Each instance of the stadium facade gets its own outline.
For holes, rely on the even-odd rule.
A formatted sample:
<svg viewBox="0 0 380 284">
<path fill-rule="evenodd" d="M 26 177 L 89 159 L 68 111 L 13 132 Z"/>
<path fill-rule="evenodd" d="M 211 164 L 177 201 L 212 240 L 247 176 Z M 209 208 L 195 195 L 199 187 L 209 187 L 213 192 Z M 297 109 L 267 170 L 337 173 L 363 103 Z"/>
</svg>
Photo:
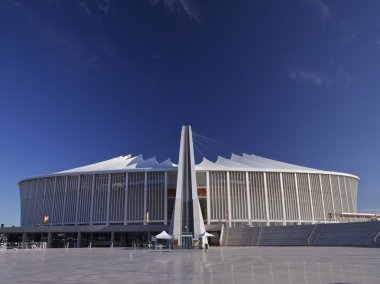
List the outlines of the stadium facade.
<svg viewBox="0 0 380 284">
<path fill-rule="evenodd" d="M 154 233 L 166 229 L 177 239 L 178 244 L 182 245 L 199 236 L 205 230 L 214 230 L 220 226 L 270 226 L 311 224 L 337 222 L 336 213 L 357 213 L 358 177 L 350 174 L 313 169 L 277 161 L 250 154 L 237 155 L 232 154 L 230 158 L 219 157 L 213 162 L 205 158 L 196 165 L 194 158 L 193 134 L 190 126 L 182 126 L 178 166 L 169 160 L 158 162 L 156 158 L 144 159 L 140 156 L 127 155 L 94 164 L 39 177 L 28 178 L 20 181 L 21 213 L 21 228 L 31 232 L 77 232 L 76 240 L 78 244 L 82 242 L 80 233 L 111 232 L 111 240 L 117 232 L 147 233 L 146 240 Z"/>
</svg>

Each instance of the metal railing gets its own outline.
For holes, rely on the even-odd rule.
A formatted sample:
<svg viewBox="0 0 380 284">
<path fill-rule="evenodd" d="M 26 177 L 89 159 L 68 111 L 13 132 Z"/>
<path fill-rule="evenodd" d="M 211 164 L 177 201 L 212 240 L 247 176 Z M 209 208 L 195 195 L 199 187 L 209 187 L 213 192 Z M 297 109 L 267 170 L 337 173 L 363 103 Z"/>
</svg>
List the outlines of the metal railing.
<svg viewBox="0 0 380 284">
<path fill-rule="evenodd" d="M 313 229 L 310 234 L 308 238 L 308 241 L 307 242 L 309 247 L 311 244 L 311 240 L 313 240 L 313 241 L 317 238 L 312 238 L 317 234 L 321 235 L 320 234 L 322 229 L 322 225 L 320 224 L 315 224 Z"/>
<path fill-rule="evenodd" d="M 380 234 L 380 230 L 374 238 L 374 242 L 377 243 L 378 238 L 379 240 Z"/>
<path fill-rule="evenodd" d="M 18 242 L 20 243 L 14 242 L 16 243 L 10 242 L 6 242 L 8 243 L 2 243 L 0 246 L 0 251 L 4 251 L 13 249 L 14 250 L 21 250 L 25 249 L 32 250 L 37 250 L 46 249 L 47 247 L 47 242 Z"/>
<path fill-rule="evenodd" d="M 262 233 L 262 228 L 260 225 L 259 236 L 258 237 L 256 246 L 259 246 L 260 241 Z"/>
</svg>

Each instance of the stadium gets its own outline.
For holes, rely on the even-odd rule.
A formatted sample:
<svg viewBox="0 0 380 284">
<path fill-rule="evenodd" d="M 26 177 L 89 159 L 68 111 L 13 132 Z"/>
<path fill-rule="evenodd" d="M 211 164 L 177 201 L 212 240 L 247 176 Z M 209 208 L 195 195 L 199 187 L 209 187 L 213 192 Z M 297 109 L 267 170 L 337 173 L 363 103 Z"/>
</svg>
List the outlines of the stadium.
<svg viewBox="0 0 380 284">
<path fill-rule="evenodd" d="M 214 161 L 205 158 L 196 164 L 194 158 L 193 134 L 190 126 L 182 126 L 178 165 L 173 163 L 170 159 L 160 162 L 154 157 L 145 160 L 141 155 L 126 155 L 97 163 L 52 174 L 23 179 L 19 182 L 21 206 L 21 228 L 23 228 L 23 239 L 36 238 L 36 234 L 40 233 L 40 238 L 46 238 L 56 246 L 71 239 L 78 246 L 84 246 L 91 242 L 101 245 L 130 245 L 141 242 L 149 242 L 152 235 L 166 229 L 176 240 L 176 244 L 190 246 L 191 240 L 197 239 L 202 232 L 211 231 L 218 236 L 222 235 L 223 228 L 284 226 L 291 225 L 320 224 L 343 222 L 337 219 L 343 214 L 357 213 L 358 177 L 350 174 L 313 169 L 273 160 L 250 154 L 233 154 L 228 158 L 220 156 Z"/>
</svg>

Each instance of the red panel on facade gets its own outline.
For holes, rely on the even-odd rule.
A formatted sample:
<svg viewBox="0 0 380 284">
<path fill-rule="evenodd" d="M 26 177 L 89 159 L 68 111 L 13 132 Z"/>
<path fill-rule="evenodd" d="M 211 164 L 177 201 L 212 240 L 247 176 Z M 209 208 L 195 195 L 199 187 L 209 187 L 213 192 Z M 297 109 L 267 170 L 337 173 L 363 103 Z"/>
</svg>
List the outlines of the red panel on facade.
<svg viewBox="0 0 380 284">
<path fill-rule="evenodd" d="M 199 196 L 206 196 L 206 188 L 199 188 L 197 189 L 198 195 Z"/>
</svg>

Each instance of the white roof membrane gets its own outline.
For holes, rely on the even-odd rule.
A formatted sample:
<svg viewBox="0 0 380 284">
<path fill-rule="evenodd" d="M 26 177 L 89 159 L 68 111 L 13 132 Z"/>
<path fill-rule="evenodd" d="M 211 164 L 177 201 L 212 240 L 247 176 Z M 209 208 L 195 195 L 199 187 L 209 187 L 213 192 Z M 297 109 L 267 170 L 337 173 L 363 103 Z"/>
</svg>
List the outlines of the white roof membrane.
<svg viewBox="0 0 380 284">
<path fill-rule="evenodd" d="M 55 174 L 76 173 L 93 172 L 118 171 L 132 169 L 162 169 L 175 168 L 176 166 L 168 159 L 160 163 L 157 161 L 156 157 L 149 158 L 144 160 L 141 155 L 133 157 L 130 155 L 122 156 L 101 162 L 59 172 Z"/>
<path fill-rule="evenodd" d="M 251 154 L 244 154 L 241 156 L 233 153 L 230 158 L 218 156 L 217 160 L 213 162 L 204 157 L 202 161 L 196 165 L 196 170 L 201 171 L 261 171 L 290 172 L 313 173 L 323 173 L 341 175 L 345 175 L 357 178 L 359 177 L 348 174 L 336 172 L 325 171 L 291 164 L 274 160 Z M 52 175 L 73 174 L 78 174 L 98 172 L 106 172 L 136 170 L 163 170 L 176 169 L 178 166 L 169 159 L 159 162 L 155 156 L 147 159 L 143 159 L 142 155 L 137 156 L 127 155 L 113 158 L 108 160 L 55 173 Z"/>
<path fill-rule="evenodd" d="M 212 171 L 225 170 L 236 171 L 240 170 L 253 171 L 262 171 L 289 172 L 312 173 L 319 173 L 341 175 L 345 175 L 357 178 L 359 177 L 353 175 L 344 173 L 327 171 L 311 168 L 305 167 L 283 162 L 278 161 L 270 159 L 255 155 L 248 154 L 244 154 L 241 156 L 234 154 L 232 154 L 230 159 L 219 156 L 215 162 L 210 161 L 205 158 L 198 164 L 196 166 L 196 170 Z"/>
</svg>

